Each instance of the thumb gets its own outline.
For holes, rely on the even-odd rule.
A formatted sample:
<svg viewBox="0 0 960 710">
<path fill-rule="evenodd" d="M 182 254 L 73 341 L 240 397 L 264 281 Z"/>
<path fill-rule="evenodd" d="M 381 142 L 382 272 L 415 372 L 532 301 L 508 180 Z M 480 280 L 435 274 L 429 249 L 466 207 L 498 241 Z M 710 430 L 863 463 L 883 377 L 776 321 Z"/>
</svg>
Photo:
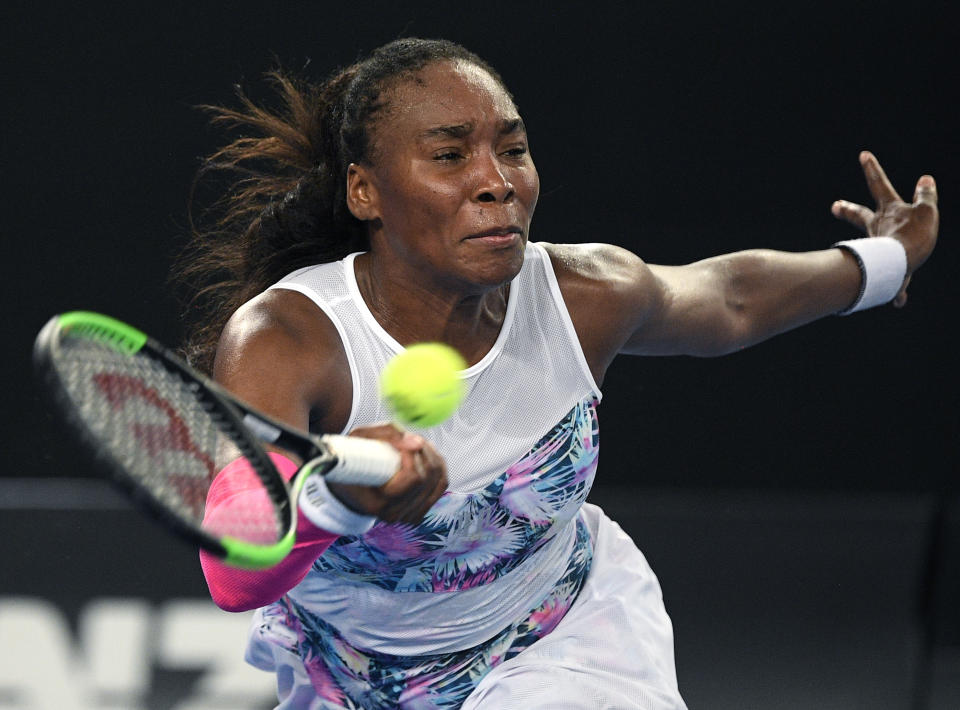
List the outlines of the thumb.
<svg viewBox="0 0 960 710">
<path fill-rule="evenodd" d="M 916 186 L 913 200 L 914 204 L 924 204 L 936 208 L 938 199 L 937 190 L 934 178 L 930 175 L 923 175 L 918 181 Z"/>
<path fill-rule="evenodd" d="M 912 276 L 907 276 L 900 290 L 892 301 L 892 305 L 896 308 L 901 308 L 905 306 L 908 298 L 907 290 Z"/>
<path fill-rule="evenodd" d="M 404 430 L 401 437 L 397 440 L 391 441 L 391 444 L 401 451 L 418 452 L 425 446 L 425 439 L 421 436 Z"/>
</svg>

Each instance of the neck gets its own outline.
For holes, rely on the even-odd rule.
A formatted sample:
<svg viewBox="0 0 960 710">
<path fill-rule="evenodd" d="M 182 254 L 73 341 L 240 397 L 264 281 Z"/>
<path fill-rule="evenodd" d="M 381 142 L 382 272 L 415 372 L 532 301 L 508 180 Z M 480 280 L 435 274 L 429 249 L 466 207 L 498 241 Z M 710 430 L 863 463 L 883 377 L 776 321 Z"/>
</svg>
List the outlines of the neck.
<svg viewBox="0 0 960 710">
<path fill-rule="evenodd" d="M 404 347 L 417 342 L 435 341 L 447 343 L 458 350 L 470 365 L 475 364 L 490 350 L 498 336 L 506 315 L 509 283 L 487 287 L 482 287 L 431 280 L 421 273 L 409 274 L 400 273 L 397 262 L 366 252 L 354 261 L 358 287 L 367 306 L 380 325 Z"/>
</svg>

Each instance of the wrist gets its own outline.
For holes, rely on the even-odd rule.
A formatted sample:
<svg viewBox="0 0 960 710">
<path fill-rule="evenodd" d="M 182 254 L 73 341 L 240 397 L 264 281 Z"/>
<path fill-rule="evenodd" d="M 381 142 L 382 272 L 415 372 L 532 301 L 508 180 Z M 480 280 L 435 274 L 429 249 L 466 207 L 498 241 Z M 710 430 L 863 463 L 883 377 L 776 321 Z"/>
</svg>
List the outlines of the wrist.
<svg viewBox="0 0 960 710">
<path fill-rule="evenodd" d="M 854 256 L 860 269 L 861 281 L 859 293 L 853 303 L 843 310 L 839 311 L 837 315 L 847 315 L 890 302 L 900 291 L 907 273 L 907 261 L 905 249 L 899 241 L 891 237 L 870 237 L 860 239 L 840 241 L 832 246 L 849 251 Z"/>
<path fill-rule="evenodd" d="M 355 512 L 348 507 L 330 491 L 324 478 L 317 473 L 308 477 L 303 486 L 298 502 L 299 512 L 318 528 L 343 535 L 360 535 L 368 531 L 377 521 L 376 517 Z"/>
</svg>

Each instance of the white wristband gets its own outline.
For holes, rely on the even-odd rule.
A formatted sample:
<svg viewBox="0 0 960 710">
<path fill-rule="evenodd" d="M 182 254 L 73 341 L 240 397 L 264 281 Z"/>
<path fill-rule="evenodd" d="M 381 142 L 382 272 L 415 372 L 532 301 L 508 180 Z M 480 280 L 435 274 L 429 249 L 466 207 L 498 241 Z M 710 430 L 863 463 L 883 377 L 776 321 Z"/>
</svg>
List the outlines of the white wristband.
<svg viewBox="0 0 960 710">
<path fill-rule="evenodd" d="M 327 531 L 344 535 L 360 535 L 368 531 L 378 521 L 375 516 L 362 515 L 349 509 L 330 492 L 323 477 L 319 474 L 311 474 L 304 483 L 298 502 L 300 512 L 317 527 Z"/>
<path fill-rule="evenodd" d="M 907 263 L 905 249 L 899 241 L 891 237 L 869 237 L 859 239 L 842 241 L 832 245 L 850 251 L 857 260 L 861 273 L 861 285 L 859 295 L 850 306 L 837 314 L 846 315 L 890 302 L 900 290 L 906 277 Z"/>
</svg>

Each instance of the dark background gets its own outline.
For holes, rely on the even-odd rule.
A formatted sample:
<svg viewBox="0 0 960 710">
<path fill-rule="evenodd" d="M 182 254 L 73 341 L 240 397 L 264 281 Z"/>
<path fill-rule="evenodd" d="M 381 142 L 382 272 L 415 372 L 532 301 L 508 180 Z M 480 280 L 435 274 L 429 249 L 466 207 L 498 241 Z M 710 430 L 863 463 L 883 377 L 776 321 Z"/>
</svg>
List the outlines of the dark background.
<svg viewBox="0 0 960 710">
<path fill-rule="evenodd" d="M 462 42 L 499 67 L 527 122 L 543 188 L 531 238 L 552 241 L 609 241 L 632 249 L 652 263 L 681 263 L 741 248 L 817 249 L 859 233 L 830 215 L 829 206 L 837 197 L 870 203 L 856 156 L 863 147 L 875 151 L 897 188 L 908 197 L 920 173 L 936 175 L 944 208 L 942 245 L 915 279 L 906 310 L 881 309 L 849 318 L 830 318 L 740 354 L 716 360 L 621 358 L 604 385 L 604 454 L 599 481 L 649 485 L 825 489 L 943 490 L 957 466 L 957 376 L 948 355 L 957 295 L 950 206 L 956 193 L 958 12 L 944 3 L 926 3 L 916 9 L 890 2 L 592 4 L 569 9 L 547 4 L 237 2 L 211 9 L 204 3 L 8 5 L 4 27 L 4 302 L 8 304 L 8 449 L 35 474 L 86 474 L 65 464 L 31 380 L 29 358 L 32 336 L 52 313 L 82 307 L 123 318 L 168 343 L 181 337 L 180 305 L 165 280 L 185 233 L 187 192 L 198 162 L 221 138 L 192 107 L 201 102 L 230 102 L 236 81 L 261 96 L 259 77 L 278 59 L 317 77 L 398 35 L 443 36 Z"/>
<path fill-rule="evenodd" d="M 549 3 L 307 2 L 7 4 L 0 11 L 2 76 L 3 290 L 6 318 L 4 418 L 8 478 L 88 477 L 94 474 L 63 442 L 32 379 L 29 348 L 38 329 L 55 312 L 79 308 L 108 312 L 171 344 L 182 336 L 181 306 L 165 279 L 185 236 L 188 190 L 200 158 L 221 142 L 194 105 L 231 102 L 237 81 L 264 98 L 259 79 L 277 60 L 316 78 L 397 36 L 445 37 L 465 44 L 496 66 L 514 93 L 528 128 L 543 188 L 531 238 L 557 242 L 609 241 L 631 249 L 650 262 L 675 264 L 742 248 L 817 249 L 859 233 L 830 216 L 829 205 L 838 197 L 871 204 L 856 156 L 864 147 L 875 152 L 896 187 L 908 200 L 921 173 L 937 177 L 942 207 L 941 243 L 912 283 L 909 305 L 825 320 L 738 354 L 718 359 L 620 358 L 603 386 L 603 452 L 595 493 L 616 512 L 660 571 L 677 628 L 681 687 L 716 708 L 724 679 L 705 687 L 702 672 L 743 642 L 704 647 L 704 619 L 725 616 L 732 628 L 774 598 L 780 604 L 750 629 L 807 628 L 801 607 L 821 624 L 860 608 L 863 626 L 909 629 L 888 642 L 909 660 L 882 671 L 924 696 L 930 643 L 960 648 L 958 471 L 957 373 L 951 351 L 958 299 L 952 208 L 957 199 L 959 9 L 954 3 L 814 2 L 798 3 Z M 823 604 L 809 602 L 797 560 L 818 561 Z M 778 707 L 772 678 L 743 676 L 740 687 L 771 690 L 757 706 Z M 781 640 L 770 635 L 737 668 L 755 668 Z M 864 593 L 893 588 L 888 607 L 864 605 Z M 766 598 L 743 596 L 738 583 L 770 591 Z M 892 584 L 863 570 L 883 570 L 901 575 Z M 832 638 L 812 635 L 810 659 Z M 698 594 L 739 602 L 706 606 Z M 864 667 L 886 668 L 864 651 Z"/>
</svg>

